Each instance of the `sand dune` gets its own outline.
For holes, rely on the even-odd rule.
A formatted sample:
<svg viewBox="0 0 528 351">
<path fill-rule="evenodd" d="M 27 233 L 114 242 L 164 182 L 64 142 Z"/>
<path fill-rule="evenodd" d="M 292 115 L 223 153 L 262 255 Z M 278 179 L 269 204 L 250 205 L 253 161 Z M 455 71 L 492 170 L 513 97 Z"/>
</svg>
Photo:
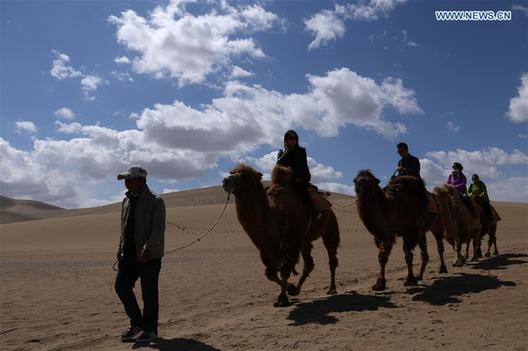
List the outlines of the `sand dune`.
<svg viewBox="0 0 528 351">
<path fill-rule="evenodd" d="M 28 200 L 21 200 L 13 199 L 4 196 L 0 196 L 0 224 L 6 223 L 17 222 L 40 219 L 61 214 L 66 211 L 62 208 L 38 201 Z"/>
<path fill-rule="evenodd" d="M 495 203 L 504 221 L 499 223 L 498 242 L 501 255 L 459 268 L 448 265 L 449 274 L 437 274 L 438 263 L 434 242 L 430 237 L 429 252 L 432 258 L 424 281 L 419 287 L 405 288 L 403 282 L 405 265 L 399 242 L 388 264 L 388 291 L 374 294 L 370 289 L 377 272 L 377 253 L 371 237 L 359 220 L 354 207 L 335 207 L 342 235 L 337 276 L 339 295 L 329 297 L 324 294 L 329 278 L 326 255 L 320 241 L 315 244 L 314 254 L 316 268 L 306 284 L 304 290 L 291 307 L 280 309 L 271 307 L 279 289 L 265 279 L 257 252 L 236 220 L 233 204 L 228 206 L 225 216 L 213 233 L 195 246 L 165 257 L 160 279 L 160 343 L 157 347 L 162 350 L 432 350 L 525 350 L 528 343 L 528 288 L 528 219 L 528 204 Z M 128 322 L 113 289 L 115 274 L 112 270 L 119 229 L 119 213 L 112 207 L 80 211 L 75 215 L 71 213 L 39 220 L 0 225 L 0 291 L 1 301 L 0 334 L 3 339 L 2 350 L 131 350 L 133 345 L 119 343 L 118 335 Z M 224 198 L 214 189 L 201 189 L 202 201 L 191 192 L 168 195 L 166 246 L 168 250 L 191 240 L 214 221 L 221 209 Z M 352 199 L 334 199 L 339 206 L 352 205 Z M 447 260 L 454 260 L 453 250 L 447 247 Z"/>
</svg>

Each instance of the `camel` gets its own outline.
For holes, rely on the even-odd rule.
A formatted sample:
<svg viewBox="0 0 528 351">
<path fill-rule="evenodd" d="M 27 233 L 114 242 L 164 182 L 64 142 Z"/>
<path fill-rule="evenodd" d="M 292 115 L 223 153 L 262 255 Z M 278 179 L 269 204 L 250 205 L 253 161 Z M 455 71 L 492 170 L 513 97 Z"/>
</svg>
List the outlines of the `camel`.
<svg viewBox="0 0 528 351">
<path fill-rule="evenodd" d="M 336 294 L 335 273 L 338 264 L 337 249 L 340 241 L 339 228 L 336 216 L 331 209 L 324 210 L 319 219 L 311 218 L 304 206 L 292 187 L 292 174 L 290 169 L 278 166 L 273 169 L 271 185 L 267 191 L 261 182 L 262 174 L 245 164 L 240 164 L 230 171 L 230 175 L 223 180 L 223 187 L 226 192 L 234 194 L 237 217 L 243 228 L 259 252 L 261 260 L 265 267 L 265 276 L 271 281 L 276 283 L 282 288 L 275 304 L 276 308 L 290 305 L 288 295 L 299 295 L 302 286 L 314 267 L 314 262 L 311 254 L 312 242 L 321 237 L 328 253 L 330 273 L 330 284 L 327 294 Z M 296 285 L 287 283 L 291 273 L 296 274 L 295 267 L 299 257 L 299 249 L 303 258 L 304 264 L 303 271 Z"/>
<path fill-rule="evenodd" d="M 494 250 L 493 255 L 498 255 L 499 253 L 497 247 L 496 238 L 497 222 L 501 220 L 500 216 L 498 214 L 491 204 L 487 204 L 490 208 L 491 216 L 483 210 L 481 213 L 481 221 L 482 229 L 480 234 L 477 238 L 473 238 L 474 248 L 474 257 L 477 259 L 482 257 L 481 244 L 481 240 L 487 233 L 489 237 L 488 240 L 488 248 L 485 257 L 491 257 L 491 248 L 493 244 Z M 484 201 L 480 196 L 476 196 L 471 199 L 478 208 L 484 209 L 485 204 L 483 203 Z"/>
<path fill-rule="evenodd" d="M 408 271 L 404 286 L 417 285 L 417 279 L 413 272 L 413 250 L 417 243 L 422 251 L 427 251 L 425 232 L 420 227 L 420 210 L 423 204 L 420 198 L 425 195 L 425 189 L 421 180 L 415 177 L 405 176 L 398 177 L 390 181 L 384 191 L 379 185 L 380 181 L 374 176 L 370 170 L 361 170 L 354 180 L 355 188 L 358 199 L 357 208 L 360 218 L 368 230 L 374 237 L 375 243 L 379 250 L 378 260 L 380 267 L 379 275 L 372 289 L 376 291 L 386 290 L 385 268 L 397 235 L 403 237 L 403 247 Z M 418 278 L 422 278 L 425 267 L 423 264 Z M 422 258 L 429 256 L 426 254 L 422 254 Z"/>
<path fill-rule="evenodd" d="M 471 239 L 476 238 L 479 243 L 482 227 L 480 214 L 475 215 L 471 211 L 463 202 L 455 189 L 449 186 L 444 185 L 438 186 L 433 189 L 441 215 L 445 238 L 453 247 L 457 255 L 456 259 L 452 266 L 458 267 L 463 266 L 469 256 L 468 252 Z M 462 246 L 466 242 L 466 256 L 461 255 Z"/>
</svg>

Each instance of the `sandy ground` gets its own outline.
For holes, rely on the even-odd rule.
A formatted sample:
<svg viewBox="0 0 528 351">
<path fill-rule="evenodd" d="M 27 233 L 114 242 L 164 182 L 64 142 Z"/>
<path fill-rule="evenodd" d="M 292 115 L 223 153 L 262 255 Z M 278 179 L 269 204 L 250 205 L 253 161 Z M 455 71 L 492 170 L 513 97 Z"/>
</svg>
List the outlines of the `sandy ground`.
<svg viewBox="0 0 528 351">
<path fill-rule="evenodd" d="M 361 350 L 528 350 L 528 205 L 499 203 L 495 204 L 502 217 L 498 232 L 499 255 L 461 268 L 448 267 L 449 274 L 437 274 L 438 262 L 434 241 L 430 235 L 429 252 L 432 258 L 425 279 L 418 287 L 403 287 L 404 261 L 399 241 L 389 261 L 388 290 L 377 294 L 370 290 L 378 268 L 376 251 L 371 237 L 359 220 L 354 208 L 336 209 L 341 228 L 342 242 L 339 252 L 340 265 L 337 274 L 339 295 L 331 296 L 325 294 L 329 278 L 326 255 L 321 242 L 317 242 L 314 251 L 316 267 L 298 298 L 291 307 L 279 309 L 272 307 L 279 288 L 265 279 L 257 253 L 235 218 L 233 205 L 229 205 L 225 217 L 215 231 L 196 246 L 164 258 L 160 279 L 160 342 L 149 347 L 165 350 Z M 142 348 L 138 345 L 120 343 L 118 335 L 129 323 L 113 288 L 115 273 L 112 268 L 118 236 L 119 213 L 99 213 L 91 214 L 0 225 L 0 330 L 2 350 L 128 350 Z M 168 211 L 167 251 L 195 237 L 181 229 L 198 232 L 208 227 L 216 218 L 222 205 L 172 207 Z M 452 263 L 454 257 L 452 249 L 447 247 L 447 260 Z M 340 205 L 351 204 L 351 200 L 339 200 Z"/>
</svg>

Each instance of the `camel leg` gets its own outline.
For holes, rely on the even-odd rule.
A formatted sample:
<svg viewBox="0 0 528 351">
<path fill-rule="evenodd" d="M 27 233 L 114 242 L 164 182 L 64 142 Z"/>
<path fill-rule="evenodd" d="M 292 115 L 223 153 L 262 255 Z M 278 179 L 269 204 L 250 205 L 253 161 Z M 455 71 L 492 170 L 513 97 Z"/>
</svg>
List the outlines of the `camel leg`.
<svg viewBox="0 0 528 351">
<path fill-rule="evenodd" d="M 286 260 L 284 260 L 282 264 L 280 272 L 281 274 L 281 292 L 278 297 L 276 302 L 274 304 L 275 307 L 286 307 L 290 305 L 290 303 L 289 299 L 287 295 L 288 281 L 289 276 L 291 275 L 292 269 Z"/>
<path fill-rule="evenodd" d="M 473 239 L 473 256 L 471 260 L 472 261 L 478 261 L 479 258 L 482 258 L 481 247 L 481 235 L 479 232 L 477 235 L 476 233 Z"/>
<path fill-rule="evenodd" d="M 448 273 L 447 270 L 444 257 L 444 250 L 443 235 L 442 230 L 437 230 L 439 231 L 433 231 L 433 234 L 435 238 L 437 245 L 437 249 L 440 260 L 440 266 L 439 273 Z"/>
<path fill-rule="evenodd" d="M 493 255 L 499 255 L 499 252 L 497 248 L 497 243 L 496 234 L 497 224 L 495 223 L 494 222 L 491 226 L 489 234 L 490 240 L 492 240 L 494 246 L 494 250 Z M 489 247 L 488 249 L 488 253 L 490 251 Z M 490 247 L 492 246 L 490 245 L 489 245 Z"/>
<path fill-rule="evenodd" d="M 338 266 L 337 249 L 340 241 L 339 230 L 337 226 L 337 221 L 335 221 L 335 225 L 328 229 L 328 233 L 325 235 L 323 235 L 323 242 L 326 248 L 329 260 L 330 278 L 330 284 L 328 289 L 327 294 L 332 295 L 337 294 L 335 279 L 335 275 L 337 266 Z"/>
<path fill-rule="evenodd" d="M 418 281 L 422 280 L 426 269 L 427 264 L 429 260 L 429 257 L 427 249 L 427 243 L 425 233 L 419 237 L 419 241 L 418 242 L 420 250 L 421 256 L 421 265 L 419 274 L 416 276 L 416 280 Z"/>
<path fill-rule="evenodd" d="M 381 291 L 386 289 L 385 268 L 392 249 L 393 244 L 393 240 L 384 241 L 375 239 L 376 244 L 379 249 L 378 259 L 380 266 L 380 270 L 379 275 L 375 284 L 373 285 L 372 290 L 377 291 Z"/>
<path fill-rule="evenodd" d="M 408 270 L 408 274 L 406 279 L 404 283 L 404 286 L 410 286 L 417 285 L 417 281 L 415 275 L 414 277 L 413 268 L 413 245 L 410 244 L 408 238 L 404 237 L 403 250 L 404 250 L 405 258 Z"/>
<path fill-rule="evenodd" d="M 306 243 L 301 250 L 301 254 L 304 262 L 304 266 L 302 274 L 296 286 L 292 284 L 288 284 L 288 295 L 295 296 L 299 294 L 302 286 L 306 279 L 313 270 L 314 268 L 314 263 L 313 258 L 311 255 L 312 247 L 311 243 Z"/>
<path fill-rule="evenodd" d="M 455 246 L 455 250 L 457 255 L 457 258 L 453 264 L 453 266 L 457 267 L 461 267 L 465 264 L 466 258 L 461 254 L 462 248 L 463 243 L 459 240 L 456 240 Z"/>
<path fill-rule="evenodd" d="M 261 260 L 265 266 L 265 275 L 267 279 L 278 284 L 280 286 L 281 286 L 281 282 L 277 275 L 278 273 L 277 269 L 271 264 L 270 263 L 268 259 L 261 253 L 260 256 Z"/>
</svg>

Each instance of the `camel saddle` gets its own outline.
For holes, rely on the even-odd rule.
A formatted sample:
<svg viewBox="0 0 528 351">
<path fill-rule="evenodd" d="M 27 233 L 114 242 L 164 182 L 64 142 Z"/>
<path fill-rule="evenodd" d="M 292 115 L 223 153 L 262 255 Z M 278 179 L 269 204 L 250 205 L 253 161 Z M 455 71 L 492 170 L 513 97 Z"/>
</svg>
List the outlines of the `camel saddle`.
<svg viewBox="0 0 528 351">
<path fill-rule="evenodd" d="M 316 185 L 310 184 L 307 189 L 313 204 L 316 210 L 319 212 L 329 209 L 333 206 L 332 205 L 328 199 L 327 200 L 328 193 L 323 191 L 319 191 Z"/>
</svg>

